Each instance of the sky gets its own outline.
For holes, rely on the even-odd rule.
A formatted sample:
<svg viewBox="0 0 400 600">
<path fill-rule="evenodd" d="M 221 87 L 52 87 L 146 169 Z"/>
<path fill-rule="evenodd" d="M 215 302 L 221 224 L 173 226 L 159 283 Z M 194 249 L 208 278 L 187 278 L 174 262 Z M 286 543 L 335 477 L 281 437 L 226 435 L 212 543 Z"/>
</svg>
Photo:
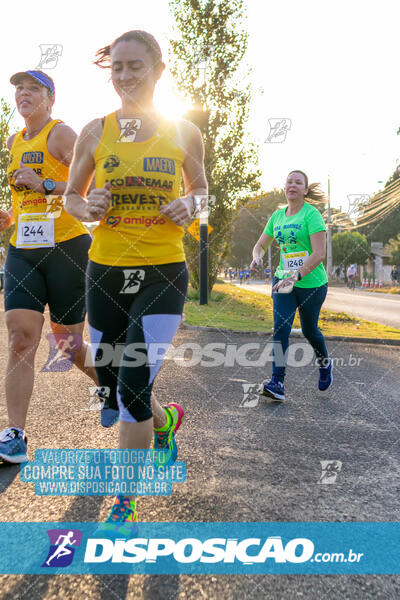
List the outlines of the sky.
<svg viewBox="0 0 400 600">
<path fill-rule="evenodd" d="M 263 191 L 283 187 L 287 174 L 294 169 L 301 169 L 308 174 L 310 182 L 318 181 L 326 192 L 330 175 L 332 205 L 347 210 L 350 195 L 372 194 L 381 189 L 400 161 L 400 135 L 395 135 L 400 126 L 398 30 L 400 7 L 398 0 L 383 0 L 372 2 L 365 0 L 301 0 L 244 0 L 247 16 L 241 26 L 249 33 L 249 45 L 244 65 L 253 93 L 247 134 L 260 146 L 259 163 Z M 167 68 L 156 90 L 156 105 L 169 117 L 179 117 L 190 105 L 179 93 L 168 71 L 168 49 L 173 23 L 167 0 L 147 0 L 141 3 L 130 0 L 99 0 L 95 3 L 73 0 L 64 5 L 44 0 L 39 5 L 23 0 L 16 5 L 8 4 L 3 7 L 4 23 L 1 36 L 0 95 L 14 106 L 14 88 L 8 81 L 14 72 L 38 67 L 41 56 L 40 44 L 57 44 L 63 48 L 55 67 L 46 71 L 56 82 L 56 101 L 53 111 L 54 118 L 60 118 L 78 132 L 92 119 L 114 111 L 119 107 L 119 99 L 108 80 L 110 74 L 92 64 L 96 51 L 129 29 L 144 29 L 153 34 L 160 43 Z M 15 112 L 12 122 L 17 130 L 23 127 L 23 119 Z M 284 132 L 273 136 L 277 121 Z"/>
</svg>

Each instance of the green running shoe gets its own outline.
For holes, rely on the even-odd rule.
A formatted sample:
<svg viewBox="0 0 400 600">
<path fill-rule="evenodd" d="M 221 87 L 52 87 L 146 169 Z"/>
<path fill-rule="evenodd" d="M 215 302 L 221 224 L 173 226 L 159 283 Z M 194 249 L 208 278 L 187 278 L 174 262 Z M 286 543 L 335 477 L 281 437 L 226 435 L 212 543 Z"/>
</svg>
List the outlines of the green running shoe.
<svg viewBox="0 0 400 600">
<path fill-rule="evenodd" d="M 184 420 L 184 411 L 182 407 L 175 403 L 169 403 L 164 409 L 170 416 L 172 421 L 168 429 L 164 430 L 154 429 L 154 449 L 164 451 L 156 454 L 155 465 L 158 466 L 166 466 L 174 464 L 177 458 L 177 445 L 175 439 L 175 434 Z"/>
<path fill-rule="evenodd" d="M 121 495 L 117 495 L 109 516 L 105 522 L 99 525 L 94 534 L 95 538 L 104 537 L 110 539 L 124 538 L 129 539 L 137 536 L 138 531 L 136 505 L 136 501 L 131 501 L 128 497 Z"/>
</svg>

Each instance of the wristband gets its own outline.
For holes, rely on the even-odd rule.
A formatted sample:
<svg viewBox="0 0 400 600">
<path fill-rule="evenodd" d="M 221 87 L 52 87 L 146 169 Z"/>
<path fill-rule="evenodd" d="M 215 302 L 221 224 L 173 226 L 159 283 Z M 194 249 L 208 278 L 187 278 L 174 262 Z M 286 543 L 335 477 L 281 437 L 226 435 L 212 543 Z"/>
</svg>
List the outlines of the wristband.
<svg viewBox="0 0 400 600">
<path fill-rule="evenodd" d="M 295 272 L 297 276 L 297 281 L 300 281 L 302 278 L 300 271 L 301 270 L 298 270 Z"/>
<path fill-rule="evenodd" d="M 193 210 L 192 217 L 196 217 L 200 211 L 201 209 L 201 199 L 195 196 L 191 196 L 193 201 Z"/>
</svg>

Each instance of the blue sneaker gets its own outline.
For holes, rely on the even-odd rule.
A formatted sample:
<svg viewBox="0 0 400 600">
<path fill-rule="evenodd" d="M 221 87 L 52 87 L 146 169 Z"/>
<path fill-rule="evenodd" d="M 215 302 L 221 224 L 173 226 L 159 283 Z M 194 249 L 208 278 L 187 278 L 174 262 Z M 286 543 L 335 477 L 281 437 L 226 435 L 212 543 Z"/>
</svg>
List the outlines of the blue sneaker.
<svg viewBox="0 0 400 600">
<path fill-rule="evenodd" d="M 263 395 L 272 398 L 277 401 L 284 401 L 285 399 L 283 382 L 279 381 L 273 376 L 269 383 L 263 385 Z"/>
<path fill-rule="evenodd" d="M 119 418 L 119 410 L 117 410 L 107 407 L 109 406 L 104 406 L 101 410 L 101 424 L 102 426 L 107 428 L 111 427 L 116 423 L 118 422 Z"/>
<path fill-rule="evenodd" d="M 97 393 L 102 404 L 101 413 L 100 418 L 101 416 L 101 425 L 107 428 L 111 427 L 118 422 L 119 418 L 119 410 L 110 407 L 108 402 L 108 398 L 104 395 L 103 395 L 99 389 L 96 393 Z"/>
<path fill-rule="evenodd" d="M 332 385 L 333 381 L 332 369 L 333 365 L 331 359 L 329 359 L 329 365 L 325 367 L 319 367 L 319 376 L 318 387 L 320 391 L 324 391 L 328 389 Z"/>
<path fill-rule="evenodd" d="M 22 430 L 11 427 L 4 430 L 0 433 L 0 457 L 3 461 L 15 464 L 24 462 L 28 462 L 27 451 L 27 438 Z"/>
</svg>

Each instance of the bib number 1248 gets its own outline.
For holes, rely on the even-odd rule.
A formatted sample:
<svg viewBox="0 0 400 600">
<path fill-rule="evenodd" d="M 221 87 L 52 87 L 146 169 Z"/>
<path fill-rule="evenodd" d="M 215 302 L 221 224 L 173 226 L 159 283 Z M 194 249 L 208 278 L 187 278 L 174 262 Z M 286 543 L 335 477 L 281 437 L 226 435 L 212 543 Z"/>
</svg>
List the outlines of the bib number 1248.
<svg viewBox="0 0 400 600">
<path fill-rule="evenodd" d="M 303 258 L 298 258 L 296 259 L 288 259 L 287 263 L 289 268 L 293 267 L 294 268 L 298 268 L 302 266 L 303 266 L 304 262 Z"/>
</svg>

